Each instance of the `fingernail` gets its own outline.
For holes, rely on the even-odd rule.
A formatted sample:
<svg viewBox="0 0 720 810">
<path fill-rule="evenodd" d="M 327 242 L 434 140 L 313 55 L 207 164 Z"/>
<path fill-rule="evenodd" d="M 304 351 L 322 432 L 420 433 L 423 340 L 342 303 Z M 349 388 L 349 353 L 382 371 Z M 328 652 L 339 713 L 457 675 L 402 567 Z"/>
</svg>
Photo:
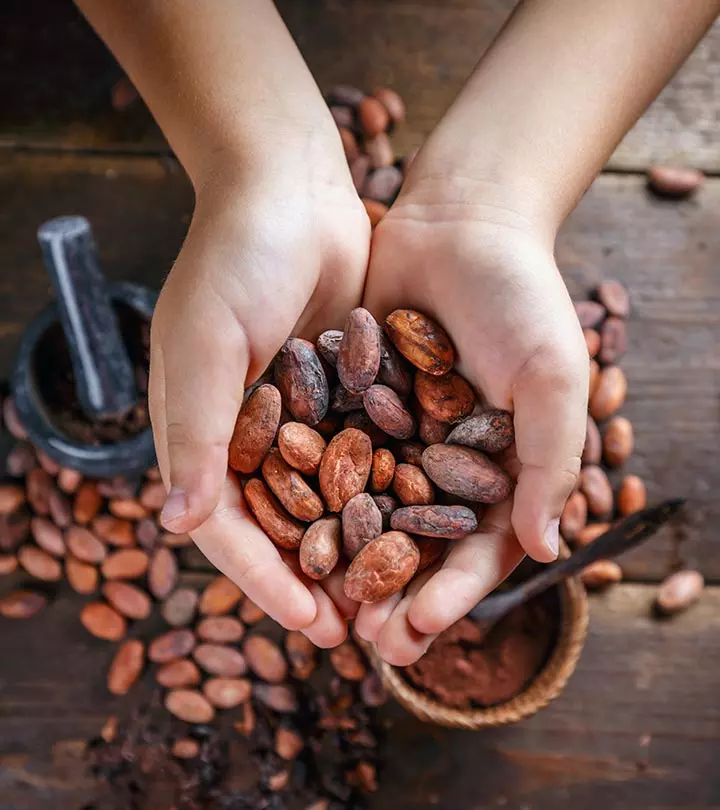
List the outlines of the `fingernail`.
<svg viewBox="0 0 720 810">
<path fill-rule="evenodd" d="M 544 541 L 546 546 L 555 558 L 559 553 L 559 519 L 554 519 L 549 522 L 544 535 Z"/>
<path fill-rule="evenodd" d="M 188 508 L 187 497 L 183 489 L 176 487 L 171 487 L 170 491 L 167 497 L 160 516 L 162 524 L 166 527 L 186 514 Z"/>
</svg>

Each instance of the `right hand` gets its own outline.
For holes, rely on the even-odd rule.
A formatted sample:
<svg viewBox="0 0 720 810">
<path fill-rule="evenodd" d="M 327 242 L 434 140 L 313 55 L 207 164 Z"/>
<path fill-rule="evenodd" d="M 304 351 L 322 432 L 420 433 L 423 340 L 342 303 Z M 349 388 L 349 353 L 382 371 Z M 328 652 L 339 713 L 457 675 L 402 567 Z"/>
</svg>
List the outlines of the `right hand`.
<svg viewBox="0 0 720 810">
<path fill-rule="evenodd" d="M 288 166 L 287 155 L 261 172 L 256 168 L 204 184 L 198 189 L 196 209 L 187 238 L 161 293 L 152 323 L 150 387 L 150 409 L 160 470 L 169 495 L 161 518 L 166 528 L 176 533 L 189 532 L 205 555 L 267 613 L 288 628 L 302 629 L 320 647 L 340 643 L 356 607 L 342 595 L 342 571 L 321 585 L 308 582 L 288 566 L 278 550 L 250 516 L 236 478 L 227 472 L 228 446 L 246 386 L 261 375 L 290 334 L 314 338 L 326 328 L 341 327 L 348 312 L 360 302 L 368 259 L 370 223 L 351 181 L 336 132 L 325 165 L 319 168 L 301 149 L 296 166 Z"/>
</svg>

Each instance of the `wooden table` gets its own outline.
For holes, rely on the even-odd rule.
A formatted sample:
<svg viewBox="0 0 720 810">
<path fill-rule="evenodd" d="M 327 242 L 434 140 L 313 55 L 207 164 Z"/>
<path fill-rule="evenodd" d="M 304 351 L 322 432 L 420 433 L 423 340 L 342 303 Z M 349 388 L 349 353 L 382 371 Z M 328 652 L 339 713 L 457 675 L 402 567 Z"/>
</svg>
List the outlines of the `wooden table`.
<svg viewBox="0 0 720 810">
<path fill-rule="evenodd" d="M 720 701 L 720 547 L 716 539 L 720 522 L 720 277 L 720 181 L 711 177 L 695 201 L 667 203 L 647 195 L 642 172 L 650 161 L 682 158 L 713 173 L 720 167 L 720 152 L 714 126 L 720 90 L 720 32 L 715 29 L 654 107 L 629 136 L 564 227 L 556 253 L 573 296 L 605 277 L 620 277 L 630 286 L 634 311 L 625 366 L 631 387 L 625 411 L 636 428 L 636 452 L 627 468 L 646 478 L 651 499 L 683 494 L 691 500 L 682 553 L 685 563 L 699 567 L 710 584 L 697 607 L 672 621 L 658 622 L 650 613 L 656 586 L 674 560 L 667 534 L 623 561 L 627 581 L 591 601 L 591 630 L 580 665 L 564 694 L 551 707 L 518 726 L 480 733 L 449 732 L 421 724 L 396 708 L 386 710 L 391 750 L 380 794 L 369 802 L 374 810 L 515 808 L 525 810 L 570 806 L 608 808 L 720 808 Z M 50 296 L 34 234 L 41 220 L 62 213 L 84 213 L 92 219 L 108 276 L 159 285 L 180 246 L 193 209 L 191 189 L 141 106 L 118 114 L 108 105 L 109 90 L 121 73 L 68 3 L 45 3 L 48 23 L 38 28 L 28 3 L 9 2 L 0 36 L 0 51 L 9 63 L 0 74 L 3 102 L 0 118 L 0 373 L 8 373 L 21 329 Z M 76 621 L 80 601 L 63 590 L 51 610 L 26 623 L 0 624 L 0 810 L 77 810 L 89 795 L 82 757 L 83 740 L 96 733 L 114 705 L 103 688 L 110 649 L 88 637 Z M 406 93 L 410 121 L 396 136 L 402 149 L 420 143 L 512 6 L 505 0 L 434 2 L 428 0 L 281 2 L 281 7 L 324 88 L 339 80 L 370 87 L 385 81 Z"/>
</svg>

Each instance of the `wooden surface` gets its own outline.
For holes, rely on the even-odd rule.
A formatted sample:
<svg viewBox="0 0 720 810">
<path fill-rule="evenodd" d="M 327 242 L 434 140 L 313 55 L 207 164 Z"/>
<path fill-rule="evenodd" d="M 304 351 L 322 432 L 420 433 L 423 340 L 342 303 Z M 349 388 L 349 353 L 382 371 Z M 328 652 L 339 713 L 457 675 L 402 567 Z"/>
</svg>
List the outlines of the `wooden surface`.
<svg viewBox="0 0 720 810">
<path fill-rule="evenodd" d="M 515 6 L 515 0 L 279 0 L 278 6 L 323 91 L 337 83 L 348 82 L 369 89 L 382 84 L 393 86 L 406 98 L 409 123 L 398 131 L 398 144 L 403 152 L 420 144 L 440 118 Z M 111 105 L 111 88 L 123 74 L 69 0 L 4 0 L 0 33 L 0 76 L 0 145 L 39 148 L 77 148 L 166 152 L 168 147 L 141 102 L 118 113 Z M 711 32 L 616 152 L 609 166 L 624 170 L 642 170 L 653 162 L 679 162 L 717 173 L 720 169 L 720 142 L 717 137 L 717 120 L 720 101 L 720 23 Z"/>
</svg>

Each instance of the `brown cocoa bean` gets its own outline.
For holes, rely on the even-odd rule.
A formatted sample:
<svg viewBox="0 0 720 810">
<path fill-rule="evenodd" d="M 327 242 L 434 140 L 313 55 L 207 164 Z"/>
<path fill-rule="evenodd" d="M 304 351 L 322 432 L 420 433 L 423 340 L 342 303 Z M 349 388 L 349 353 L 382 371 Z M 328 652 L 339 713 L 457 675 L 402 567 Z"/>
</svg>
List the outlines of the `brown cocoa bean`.
<svg viewBox="0 0 720 810">
<path fill-rule="evenodd" d="M 165 599 L 172 591 L 177 583 L 179 573 L 177 560 L 174 553 L 169 548 L 159 547 L 154 553 L 150 561 L 148 573 L 148 587 L 153 596 L 159 600 Z"/>
<path fill-rule="evenodd" d="M 3 416 L 3 420 L 5 427 L 12 437 L 19 441 L 24 441 L 28 439 L 28 434 L 20 419 L 12 396 L 9 396 L 4 399 L 2 410 Z"/>
<path fill-rule="evenodd" d="M 196 591 L 190 588 L 179 588 L 166 599 L 163 604 L 161 609 L 162 615 L 166 622 L 174 627 L 179 627 L 188 625 L 193 620 L 198 604 L 199 599 Z"/>
<path fill-rule="evenodd" d="M 365 392 L 373 383 L 378 373 L 380 364 L 380 350 L 379 327 L 369 311 L 361 307 L 351 311 L 346 320 L 337 358 L 337 371 L 340 382 L 347 391 L 355 394 Z"/>
<path fill-rule="evenodd" d="M 243 596 L 242 590 L 224 575 L 219 575 L 205 587 L 202 593 L 199 604 L 199 611 L 202 616 L 215 616 L 227 614 L 236 606 Z"/>
<path fill-rule="evenodd" d="M 372 496 L 381 514 L 382 520 L 383 531 L 386 532 L 390 529 L 391 514 L 399 507 L 398 501 L 393 496 L 386 494 Z"/>
<path fill-rule="evenodd" d="M 211 704 L 217 708 L 224 709 L 234 708 L 248 701 L 252 693 L 252 683 L 246 678 L 225 678 L 217 677 L 208 679 L 203 685 L 203 692 Z"/>
<path fill-rule="evenodd" d="M 6 470 L 9 475 L 14 478 L 21 478 L 26 476 L 31 470 L 37 466 L 37 456 L 32 446 L 28 444 L 19 444 L 12 448 L 6 457 Z"/>
<path fill-rule="evenodd" d="M 94 564 L 102 563 L 107 557 L 107 549 L 100 539 L 83 526 L 77 526 L 73 525 L 66 531 L 66 541 L 68 549 L 77 559 L 83 562 Z"/>
<path fill-rule="evenodd" d="M 205 643 L 197 646 L 193 652 L 193 656 L 198 665 L 207 673 L 221 677 L 237 677 L 245 674 L 247 670 L 247 664 L 243 655 L 233 647 L 216 644 Z"/>
<path fill-rule="evenodd" d="M 579 321 L 582 328 L 597 328 L 607 315 L 605 307 L 601 304 L 595 301 L 581 301 L 573 303 Z"/>
<path fill-rule="evenodd" d="M 347 502 L 357 494 L 363 491 L 368 480 L 372 462 L 372 445 L 368 436 L 360 430 L 350 428 L 340 432 L 330 442 L 323 456 L 319 471 L 319 481 L 320 489 L 328 509 L 333 512 L 341 512 Z"/>
<path fill-rule="evenodd" d="M 149 511 L 133 498 L 112 498 L 108 504 L 108 509 L 113 516 L 134 521 L 140 521 L 149 516 Z"/>
<path fill-rule="evenodd" d="M 403 182 L 402 172 L 395 166 L 390 164 L 382 165 L 377 162 L 378 157 L 382 160 L 385 156 L 381 153 L 376 156 L 370 155 L 372 162 L 377 168 L 368 175 L 361 190 L 362 196 L 387 204 L 391 204 L 398 192 Z M 380 148 L 384 149 L 386 143 L 380 143 Z"/>
<path fill-rule="evenodd" d="M 372 168 L 378 169 L 392 166 L 395 158 L 391 140 L 386 133 L 381 133 L 371 138 L 366 138 L 364 142 L 365 151 L 371 161 Z"/>
<path fill-rule="evenodd" d="M 174 741 L 171 750 L 171 754 L 176 758 L 184 760 L 194 759 L 199 756 L 200 750 L 200 745 L 196 740 L 186 737 Z"/>
<path fill-rule="evenodd" d="M 135 534 L 137 541 L 141 548 L 151 554 L 159 543 L 160 531 L 154 519 L 150 518 L 146 518 L 137 522 L 135 529 Z"/>
<path fill-rule="evenodd" d="M 97 482 L 97 488 L 99 493 L 103 498 L 110 499 L 134 499 L 138 488 L 138 480 L 129 480 L 122 476 L 116 476 L 110 479 L 102 479 Z"/>
<path fill-rule="evenodd" d="M 345 595 L 352 600 L 365 603 L 372 603 L 380 601 L 401 590 L 412 578 L 418 567 L 420 554 L 417 547 L 409 536 L 402 532 L 390 531 L 373 540 L 361 550 L 350 564 L 345 576 L 344 585 Z"/>
<path fill-rule="evenodd" d="M 21 487 L 13 484 L 4 484 L 0 486 L 0 515 L 8 515 L 17 511 L 25 502 L 25 493 Z"/>
<path fill-rule="evenodd" d="M 586 437 L 582 457 L 582 464 L 599 464 L 602 456 L 602 438 L 598 427 L 593 418 L 588 413 L 587 422 Z"/>
<path fill-rule="evenodd" d="M 177 689 L 168 692 L 165 698 L 165 707 L 175 717 L 188 723 L 199 724 L 211 723 L 215 715 L 215 710 L 205 696 L 196 690 Z"/>
<path fill-rule="evenodd" d="M 589 356 L 592 358 L 596 357 L 601 347 L 601 338 L 600 334 L 597 330 L 589 328 L 584 328 L 583 332 Z"/>
<path fill-rule="evenodd" d="M 170 548 L 186 548 L 194 545 L 192 539 L 188 534 L 176 534 L 165 532 L 160 535 L 158 539 L 158 543 Z"/>
<path fill-rule="evenodd" d="M 110 693 L 117 696 L 125 695 L 139 678 L 144 667 L 145 649 L 142 641 L 131 639 L 124 642 L 118 649 L 110 666 L 107 679 L 107 686 Z"/>
<path fill-rule="evenodd" d="M 648 168 L 648 187 L 658 196 L 678 199 L 689 196 L 696 192 L 704 183 L 704 175 L 698 170 L 692 168 L 661 165 L 655 165 Z"/>
<path fill-rule="evenodd" d="M 213 616 L 204 618 L 195 628 L 195 632 L 200 640 L 206 642 L 222 644 L 231 644 L 240 641 L 244 635 L 245 629 L 242 623 L 234 617 L 230 616 Z"/>
<path fill-rule="evenodd" d="M 0 597 L 0 616 L 10 619 L 25 619 L 30 618 L 42 610 L 47 604 L 47 597 L 42 594 L 28 590 L 17 590 Z"/>
<path fill-rule="evenodd" d="M 597 297 L 600 303 L 604 305 L 610 315 L 622 318 L 627 318 L 630 313 L 630 302 L 628 292 L 625 286 L 618 280 L 610 279 L 603 282 L 598 286 L 597 293 Z"/>
<path fill-rule="evenodd" d="M 347 556 L 351 559 L 371 540 L 379 536 L 382 532 L 382 515 L 371 495 L 367 493 L 359 493 L 350 500 L 345 506 L 342 513 L 343 548 Z"/>
<path fill-rule="evenodd" d="M 588 395 L 589 399 L 591 401 L 597 389 L 600 379 L 600 366 L 594 359 L 590 359 L 589 372 Z"/>
<path fill-rule="evenodd" d="M 331 408 L 338 413 L 347 413 L 358 410 L 362 410 L 364 406 L 362 393 L 351 393 L 341 385 L 338 385 L 331 394 Z"/>
<path fill-rule="evenodd" d="M 496 503 L 504 500 L 510 495 L 513 485 L 507 473 L 478 451 L 463 446 L 446 444 L 429 446 L 423 453 L 422 461 L 424 470 L 435 484 L 445 491 L 469 500 L 484 503 Z"/>
<path fill-rule="evenodd" d="M 164 505 L 166 497 L 165 487 L 161 481 L 149 481 L 142 486 L 139 493 L 138 499 L 140 503 L 146 510 L 157 512 L 161 511 Z"/>
<path fill-rule="evenodd" d="M 419 467 L 408 464 L 397 464 L 393 481 L 393 490 L 403 505 L 407 506 L 416 505 L 428 505 L 433 503 L 435 498 L 434 488 L 425 474 Z"/>
<path fill-rule="evenodd" d="M 425 447 L 422 443 L 415 441 L 402 441 L 396 443 L 393 448 L 397 463 L 404 463 L 413 465 L 418 467 L 422 467 L 422 457 Z"/>
<path fill-rule="evenodd" d="M 656 605 L 659 611 L 666 615 L 673 615 L 687 609 L 699 599 L 704 587 L 704 579 L 701 573 L 697 571 L 686 569 L 677 572 L 665 579 L 659 588 L 656 600 Z"/>
<path fill-rule="evenodd" d="M 244 491 L 245 498 L 252 513 L 263 530 L 274 543 L 282 548 L 293 550 L 298 548 L 302 539 L 305 529 L 303 525 L 291 517 L 285 510 L 262 480 L 254 478 L 247 482 Z"/>
<path fill-rule="evenodd" d="M 602 421 L 614 415 L 624 403 L 627 391 L 627 380 L 622 370 L 617 366 L 612 365 L 607 367 L 600 372 L 596 388 L 590 400 L 590 412 L 595 420 Z"/>
<path fill-rule="evenodd" d="M 416 428 L 415 419 L 403 404 L 398 395 L 389 387 L 378 384 L 370 387 L 363 396 L 363 402 L 368 415 L 381 430 L 391 436 L 398 439 L 406 439 L 413 435 Z"/>
<path fill-rule="evenodd" d="M 302 571 L 310 578 L 316 580 L 323 579 L 329 575 L 338 563 L 340 550 L 340 519 L 336 516 L 329 516 L 313 523 L 304 534 L 299 551 L 299 560 Z"/>
<path fill-rule="evenodd" d="M 256 714 L 251 702 L 242 704 L 240 711 L 241 719 L 233 723 L 233 728 L 247 738 L 250 738 L 255 729 L 256 723 Z"/>
<path fill-rule="evenodd" d="M 406 111 L 404 102 L 398 93 L 390 88 L 380 87 L 373 90 L 373 95 L 386 109 L 393 123 L 401 123 L 405 118 Z"/>
<path fill-rule="evenodd" d="M 262 465 L 262 471 L 265 481 L 278 499 L 288 512 L 296 518 L 303 521 L 313 521 L 319 519 L 324 511 L 323 503 L 319 497 L 302 477 L 300 473 L 286 462 L 277 448 L 271 448 Z"/>
<path fill-rule="evenodd" d="M 604 431 L 603 440 L 604 458 L 609 466 L 620 466 L 627 460 L 632 453 L 634 441 L 632 425 L 628 419 L 622 416 L 614 416 L 607 424 Z"/>
<path fill-rule="evenodd" d="M 280 727 L 275 731 L 274 749 L 275 753 L 282 759 L 289 761 L 294 760 L 301 752 L 305 745 L 302 737 L 296 732 L 288 728 Z"/>
<path fill-rule="evenodd" d="M 168 689 L 183 688 L 197 685 L 201 681 L 202 677 L 201 673 L 195 662 L 189 659 L 178 659 L 169 662 L 159 667 L 156 673 L 156 680 L 158 684 Z"/>
<path fill-rule="evenodd" d="M 62 570 L 61 563 L 45 551 L 35 546 L 25 545 L 18 550 L 17 557 L 19 563 L 25 571 L 33 577 L 45 581 L 58 581 L 62 579 Z"/>
<path fill-rule="evenodd" d="M 418 567 L 418 572 L 422 571 L 428 568 L 443 556 L 449 547 L 444 539 L 433 537 L 413 537 L 413 540 L 418 548 L 420 556 Z"/>
<path fill-rule="evenodd" d="M 627 329 L 624 321 L 615 316 L 609 316 L 602 325 L 601 338 L 601 345 L 598 356 L 598 360 L 604 365 L 616 363 L 625 353 L 627 348 Z"/>
<path fill-rule="evenodd" d="M 285 641 L 285 648 L 290 664 L 292 677 L 302 680 L 307 680 L 313 673 L 316 667 L 316 648 L 305 635 L 298 631 L 290 631 L 286 634 Z"/>
<path fill-rule="evenodd" d="M 576 533 L 574 540 L 575 544 L 582 547 L 588 545 L 593 542 L 599 537 L 610 529 L 610 524 L 605 522 L 588 524 Z"/>
<path fill-rule="evenodd" d="M 374 450 L 371 470 L 370 485 L 371 490 L 376 493 L 383 492 L 389 487 L 392 482 L 396 465 L 395 458 L 389 450 L 382 448 Z"/>
<path fill-rule="evenodd" d="M 589 512 L 596 517 L 604 517 L 611 513 L 613 506 L 613 492 L 606 473 L 598 465 L 587 465 L 580 471 L 580 489 L 586 497 Z"/>
<path fill-rule="evenodd" d="M 259 702 L 275 711 L 279 713 L 296 713 L 298 706 L 297 699 L 293 691 L 288 686 L 280 684 L 272 684 L 256 683 L 254 686 L 254 695 Z"/>
<path fill-rule="evenodd" d="M 618 564 L 612 560 L 597 560 L 585 568 L 580 574 L 580 579 L 585 586 L 589 589 L 600 589 L 621 581 L 622 579 L 622 570 Z"/>
<path fill-rule="evenodd" d="M 344 429 L 354 428 L 361 431 L 367 435 L 370 439 L 373 450 L 386 444 L 390 437 L 379 427 L 373 422 L 365 411 L 355 411 L 348 414 L 344 422 Z"/>
<path fill-rule="evenodd" d="M 246 474 L 252 473 L 259 467 L 273 443 L 279 426 L 282 405 L 280 392 L 274 385 L 264 384 L 255 389 L 245 401 L 238 415 L 229 447 L 229 466 L 235 471 Z"/>
<path fill-rule="evenodd" d="M 336 367 L 340 346 L 343 336 L 342 330 L 327 330 L 320 335 L 316 342 L 316 348 L 322 358 L 332 367 Z"/>
<path fill-rule="evenodd" d="M 373 708 L 377 708 L 383 705 L 387 702 L 388 696 L 380 678 L 375 672 L 370 672 L 360 685 L 360 694 L 364 705 Z"/>
<path fill-rule="evenodd" d="M 467 381 L 457 373 L 452 372 L 439 376 L 430 375 L 419 370 L 415 375 L 414 386 L 414 392 L 422 408 L 431 416 L 441 422 L 453 424 L 469 417 L 475 407 L 475 394 Z"/>
<path fill-rule="evenodd" d="M 354 187 L 359 191 L 363 186 L 365 182 L 372 165 L 372 162 L 369 156 L 361 153 L 350 164 L 350 172 Z M 363 201 L 363 202 L 378 206 L 386 211 L 387 207 L 381 203 L 371 200 Z M 370 213 L 366 203 L 366 210 L 371 221 L 371 226 L 374 226 L 373 217 Z M 382 218 L 383 214 L 381 214 L 378 220 Z"/>
<path fill-rule="evenodd" d="M 126 621 L 118 612 L 108 605 L 102 602 L 93 602 L 85 605 L 80 613 L 80 620 L 87 631 L 96 637 L 105 640 L 118 641 L 125 636 L 127 627 Z"/>
<path fill-rule="evenodd" d="M 60 470 L 60 464 L 54 459 L 37 448 L 36 454 L 39 464 L 49 475 L 53 477 L 57 476 Z"/>
<path fill-rule="evenodd" d="M 647 495 L 645 485 L 641 478 L 636 475 L 628 475 L 623 480 L 618 491 L 616 500 L 618 511 L 622 516 L 626 516 L 635 513 L 645 508 L 647 504 Z"/>
<path fill-rule="evenodd" d="M 110 715 L 106 720 L 100 732 L 100 737 L 107 743 L 113 742 L 117 737 L 119 722 L 116 715 Z"/>
<path fill-rule="evenodd" d="M 485 453 L 493 454 L 501 452 L 509 448 L 514 443 L 514 429 L 512 413 L 499 409 L 490 409 L 480 414 L 470 417 L 454 427 L 446 440 L 448 444 L 455 444 L 467 446 Z"/>
<path fill-rule="evenodd" d="M 9 552 L 16 550 L 27 538 L 30 530 L 30 516 L 23 510 L 7 515 L 0 515 L 0 551 Z"/>
<path fill-rule="evenodd" d="M 155 663 L 164 663 L 188 656 L 195 649 L 196 641 L 194 633 L 188 629 L 174 629 L 157 636 L 150 644 L 148 650 L 148 658 Z"/>
<path fill-rule="evenodd" d="M 49 503 L 50 494 L 54 486 L 53 479 L 43 468 L 39 467 L 30 471 L 26 478 L 26 494 L 28 502 L 37 515 L 48 516 L 50 512 Z"/>
<path fill-rule="evenodd" d="M 416 367 L 430 374 L 441 375 L 451 371 L 455 360 L 455 351 L 448 335 L 441 327 L 425 315 L 412 310 L 396 310 L 388 316 L 385 323 L 387 334 L 397 349 Z"/>
<path fill-rule="evenodd" d="M 17 557 L 12 554 L 0 554 L 0 576 L 10 574 L 16 571 L 18 567 Z"/>
<path fill-rule="evenodd" d="M 99 576 L 97 568 L 91 564 L 82 562 L 76 559 L 71 556 L 67 556 L 65 560 L 65 574 L 68 581 L 73 590 L 82 595 L 88 595 L 96 591 L 98 586 Z"/>
<path fill-rule="evenodd" d="M 392 529 L 414 535 L 442 538 L 449 540 L 457 540 L 463 538 L 477 530 L 477 519 L 475 513 L 469 508 L 462 506 L 446 506 L 436 505 L 427 505 L 406 506 L 398 509 L 392 514 L 390 522 Z"/>
<path fill-rule="evenodd" d="M 118 547 L 130 547 L 135 545 L 135 537 L 133 525 L 130 521 L 114 517 L 110 515 L 98 515 L 92 522 L 92 530 L 95 535 L 108 544 Z"/>
<path fill-rule="evenodd" d="M 74 494 L 83 482 L 82 474 L 75 470 L 68 468 L 61 468 L 58 474 L 57 483 L 60 489 L 67 494 Z"/>
<path fill-rule="evenodd" d="M 248 665 L 257 676 L 268 683 L 280 683 L 287 677 L 288 666 L 281 649 L 267 637 L 260 635 L 251 635 L 244 641 L 243 652 Z"/>
<path fill-rule="evenodd" d="M 312 426 L 316 425 L 326 414 L 329 402 L 329 390 L 326 376 L 314 347 L 307 341 L 297 338 L 289 338 L 277 355 L 274 364 L 275 380 L 285 405 L 296 420 Z"/>
<path fill-rule="evenodd" d="M 35 541 L 40 548 L 53 556 L 60 558 L 64 556 L 66 551 L 62 533 L 58 527 L 46 518 L 38 517 L 34 517 L 31 521 L 31 532 Z"/>
<path fill-rule="evenodd" d="M 81 525 L 87 525 L 95 518 L 101 508 L 103 499 L 98 490 L 97 484 L 92 481 L 84 481 L 79 487 L 76 492 L 73 507 L 73 518 L 75 522 Z"/>
<path fill-rule="evenodd" d="M 144 550 L 132 549 L 122 549 L 112 553 L 108 556 L 102 564 L 101 569 L 103 576 L 107 579 L 115 580 L 118 579 L 136 579 L 141 577 L 146 573 L 149 563 L 149 556 Z"/>
<path fill-rule="evenodd" d="M 129 583 L 121 581 L 108 581 L 103 585 L 102 593 L 105 598 L 117 612 L 129 619 L 136 620 L 144 620 L 149 616 L 152 610 L 152 603 L 149 596 L 141 589 Z"/>
<path fill-rule="evenodd" d="M 560 521 L 560 530 L 563 536 L 567 540 L 573 540 L 577 535 L 587 524 L 587 501 L 585 495 L 579 491 L 574 491 L 568 498 L 563 509 Z"/>
<path fill-rule="evenodd" d="M 342 643 L 338 646 L 330 650 L 329 657 L 331 665 L 338 675 L 346 680 L 358 682 L 363 680 L 367 673 L 367 668 L 356 646 L 350 642 L 347 641 Z"/>
<path fill-rule="evenodd" d="M 339 132 L 344 152 L 347 160 L 351 162 L 356 159 L 359 154 L 359 149 L 357 141 L 354 134 L 349 128 L 343 127 L 339 127 Z"/>
<path fill-rule="evenodd" d="M 266 615 L 264 611 L 249 598 L 245 598 L 240 607 L 238 613 L 240 619 L 247 625 L 251 626 L 263 620 Z"/>
<path fill-rule="evenodd" d="M 50 493 L 49 498 L 49 506 L 51 519 L 58 528 L 66 528 L 70 526 L 72 522 L 72 505 L 65 495 L 57 489 L 53 489 Z"/>
<path fill-rule="evenodd" d="M 421 440 L 427 445 L 445 442 L 452 430 L 452 426 L 448 423 L 444 423 L 436 419 L 429 414 L 418 404 L 416 410 L 418 425 L 418 434 Z"/>
<path fill-rule="evenodd" d="M 377 381 L 391 388 L 400 395 L 407 395 L 412 391 L 413 383 L 413 376 L 406 361 L 395 348 L 385 333 L 380 330 L 380 366 Z"/>
<path fill-rule="evenodd" d="M 367 137 L 372 137 L 385 132 L 389 125 L 390 121 L 390 116 L 388 111 L 384 105 L 377 99 L 370 96 L 366 96 L 358 103 L 357 110 L 358 121 L 364 133 Z"/>
<path fill-rule="evenodd" d="M 352 109 L 356 108 L 365 97 L 366 95 L 363 91 L 354 87 L 346 85 L 338 85 L 333 87 L 328 95 L 328 102 L 331 104 L 336 104 L 348 106 Z"/>
</svg>

